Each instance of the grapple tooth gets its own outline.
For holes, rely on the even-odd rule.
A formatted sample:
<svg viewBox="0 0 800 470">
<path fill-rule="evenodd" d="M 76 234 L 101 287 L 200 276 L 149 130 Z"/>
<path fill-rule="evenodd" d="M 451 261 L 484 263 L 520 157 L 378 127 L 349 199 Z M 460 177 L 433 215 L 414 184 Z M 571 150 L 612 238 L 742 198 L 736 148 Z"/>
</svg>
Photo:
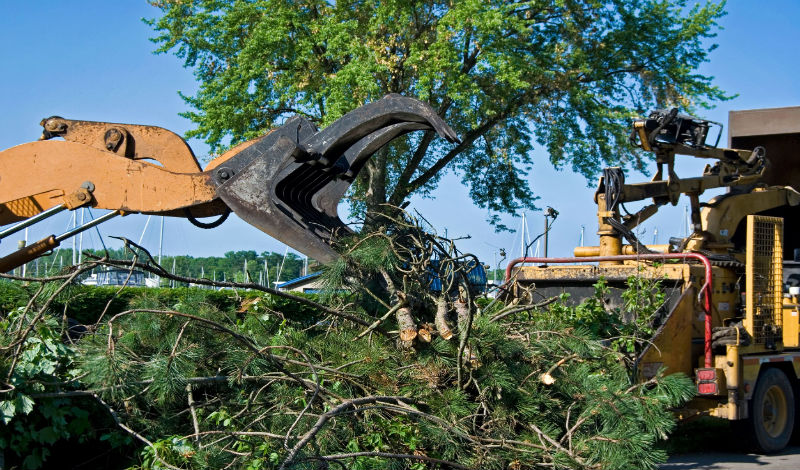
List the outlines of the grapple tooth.
<svg viewBox="0 0 800 470">
<path fill-rule="evenodd" d="M 434 129 L 447 140 L 458 141 L 454 131 L 426 104 L 417 100 L 396 95 L 389 95 L 381 100 L 354 110 L 319 132 L 312 131 L 313 124 L 301 119 L 291 120 L 285 125 L 230 159 L 224 165 L 235 169 L 231 178 L 218 182 L 217 194 L 242 219 L 290 246 L 324 263 L 332 262 L 338 256 L 331 246 L 332 239 L 351 230 L 338 217 L 337 205 L 358 173 L 374 153 L 395 138 L 412 131 Z"/>
<path fill-rule="evenodd" d="M 442 137 L 451 142 L 459 142 L 457 135 L 438 115 L 430 105 L 421 101 L 395 94 L 390 94 L 380 100 L 360 107 L 346 114 L 329 126 L 303 142 L 303 147 L 310 155 L 314 156 L 326 166 L 337 160 L 349 147 L 370 134 L 380 129 L 396 124 L 406 122 L 426 123 Z"/>
<path fill-rule="evenodd" d="M 396 138 L 410 132 L 420 130 L 428 130 L 432 128 L 425 123 L 409 122 L 394 124 L 374 132 L 360 140 L 355 144 L 347 149 L 344 154 L 336 163 L 341 163 L 341 167 L 347 168 L 344 172 L 343 177 L 352 181 L 360 171 L 371 156 L 381 148 Z"/>
<path fill-rule="evenodd" d="M 325 240 L 332 238 L 333 234 L 326 236 L 318 227 L 306 222 L 284 201 L 277 198 L 275 194 L 275 175 L 284 167 L 298 165 L 294 160 L 300 150 L 295 143 L 284 136 L 280 136 L 264 155 L 254 159 L 238 173 L 217 188 L 217 194 L 238 216 L 248 223 L 303 253 L 323 263 L 329 263 L 336 259 L 336 253 Z"/>
<path fill-rule="evenodd" d="M 419 130 L 429 130 L 430 128 L 426 123 L 406 122 L 392 125 L 374 132 L 358 141 L 355 145 L 351 146 L 337 162 L 338 168 L 346 168 L 338 178 L 316 191 L 311 200 L 313 208 L 329 216 L 338 218 L 338 205 L 357 175 L 372 155 L 392 140 L 407 133 Z"/>
</svg>

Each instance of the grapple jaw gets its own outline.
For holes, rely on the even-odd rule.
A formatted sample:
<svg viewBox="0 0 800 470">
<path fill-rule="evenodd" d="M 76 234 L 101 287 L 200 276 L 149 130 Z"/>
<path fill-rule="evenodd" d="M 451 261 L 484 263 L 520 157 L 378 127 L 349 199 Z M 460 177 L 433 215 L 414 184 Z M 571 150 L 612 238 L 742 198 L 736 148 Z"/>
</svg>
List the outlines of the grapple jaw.
<svg viewBox="0 0 800 470">
<path fill-rule="evenodd" d="M 318 130 L 312 123 L 301 117 L 293 117 L 282 126 L 252 144 L 217 168 L 214 173 L 217 195 L 242 219 L 284 243 L 323 263 L 329 263 L 338 257 L 330 245 L 337 236 L 351 231 L 338 216 L 337 208 L 340 200 L 370 157 L 381 148 L 399 136 L 418 130 L 434 130 L 449 142 L 459 142 L 456 134 L 427 104 L 415 99 L 392 94 L 348 113 L 323 130 Z"/>
</svg>

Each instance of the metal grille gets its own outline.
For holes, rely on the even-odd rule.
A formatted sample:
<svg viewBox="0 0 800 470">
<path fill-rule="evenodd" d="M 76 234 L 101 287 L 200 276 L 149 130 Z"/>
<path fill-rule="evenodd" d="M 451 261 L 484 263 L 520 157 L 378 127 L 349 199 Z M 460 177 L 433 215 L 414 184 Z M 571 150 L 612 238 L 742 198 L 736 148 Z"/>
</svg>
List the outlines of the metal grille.
<svg viewBox="0 0 800 470">
<path fill-rule="evenodd" d="M 783 218 L 750 215 L 747 219 L 747 228 L 746 307 L 747 311 L 746 326 L 757 344 L 773 345 L 781 340 L 782 276 L 782 254 Z"/>
</svg>

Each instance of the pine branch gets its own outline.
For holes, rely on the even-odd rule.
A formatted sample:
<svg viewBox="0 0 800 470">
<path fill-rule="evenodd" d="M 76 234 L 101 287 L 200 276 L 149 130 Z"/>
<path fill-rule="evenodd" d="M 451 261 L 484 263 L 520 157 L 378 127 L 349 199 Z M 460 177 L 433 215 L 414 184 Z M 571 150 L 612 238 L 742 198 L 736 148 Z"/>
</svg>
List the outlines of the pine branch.
<svg viewBox="0 0 800 470">
<path fill-rule="evenodd" d="M 350 459 L 360 457 L 377 457 L 406 460 L 415 460 L 440 465 L 446 468 L 452 468 L 460 470 L 475 470 L 474 467 L 469 467 L 450 461 L 429 457 L 419 454 L 401 454 L 382 452 L 354 452 L 350 453 L 334 454 L 322 456 L 307 457 L 303 460 L 313 460 L 330 461 Z"/>
<path fill-rule="evenodd" d="M 200 278 L 194 278 L 176 275 L 169 273 L 164 274 L 163 268 L 159 266 L 155 267 L 143 263 L 120 260 L 104 259 L 88 254 L 86 255 L 97 259 L 97 264 L 118 267 L 131 267 L 156 274 L 162 277 L 180 282 L 217 287 L 226 287 L 257 290 L 279 297 L 299 303 L 319 310 L 327 314 L 342 318 L 365 326 L 370 326 L 369 322 L 348 313 L 333 309 L 312 300 L 282 291 L 266 287 L 256 283 L 240 283 L 225 281 L 216 281 Z M 386 332 L 380 329 L 376 329 L 377 332 L 386 335 Z"/>
</svg>

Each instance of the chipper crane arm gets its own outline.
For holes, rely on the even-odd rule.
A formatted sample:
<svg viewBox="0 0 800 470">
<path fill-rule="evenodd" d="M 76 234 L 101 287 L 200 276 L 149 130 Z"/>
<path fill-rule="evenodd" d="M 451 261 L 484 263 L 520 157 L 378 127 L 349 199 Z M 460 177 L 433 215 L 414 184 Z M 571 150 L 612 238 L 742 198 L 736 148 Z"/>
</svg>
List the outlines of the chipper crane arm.
<svg viewBox="0 0 800 470">
<path fill-rule="evenodd" d="M 674 109 L 670 111 L 656 111 L 646 118 L 634 121 L 630 140 L 632 145 L 655 153 L 657 170 L 651 181 L 626 185 L 624 172 L 619 168 L 605 168 L 594 197 L 598 207 L 598 218 L 600 241 L 599 247 L 580 247 L 575 249 L 576 256 L 613 256 L 622 254 L 645 253 L 650 251 L 636 239 L 632 229 L 656 213 L 660 207 L 668 203 L 675 205 L 682 194 L 688 196 L 691 209 L 692 234 L 686 239 L 676 240 L 678 251 L 713 251 L 726 254 L 732 246 L 732 239 L 740 222 L 748 215 L 783 206 L 795 206 L 800 204 L 800 194 L 795 187 L 784 185 L 777 186 L 774 178 L 765 178 L 765 172 L 777 162 L 770 160 L 764 147 L 756 146 L 750 149 L 734 149 L 717 147 L 719 136 L 713 144 L 707 142 L 709 128 L 716 123 L 680 114 Z M 706 165 L 701 177 L 679 178 L 674 170 L 675 155 L 684 155 L 713 160 L 713 165 Z M 699 195 L 711 188 L 730 188 L 728 193 L 701 205 Z M 625 202 L 643 201 L 648 199 L 653 201 L 634 213 L 623 214 Z M 622 245 L 622 237 L 631 243 L 627 246 Z M 786 167 L 786 162 L 777 161 L 778 165 Z"/>
<path fill-rule="evenodd" d="M 216 225 L 197 222 L 196 217 L 220 216 L 222 221 L 232 211 L 247 222 L 288 245 L 324 263 L 334 260 L 337 255 L 330 245 L 336 236 L 350 231 L 337 214 L 338 203 L 370 157 L 393 139 L 412 131 L 433 130 L 450 142 L 458 142 L 456 134 L 429 105 L 415 99 L 389 94 L 380 100 L 358 108 L 321 130 L 304 117 L 294 116 L 266 135 L 235 147 L 215 159 L 202 169 L 187 143 L 176 134 L 159 127 L 71 120 L 53 117 L 41 121 L 44 131 L 40 141 L 27 143 L 0 152 L 0 225 L 18 224 L 0 231 L 0 239 L 57 212 L 85 206 L 112 210 L 116 214 L 140 213 L 184 217 L 205 229 Z M 0 271 L 4 272 L 44 254 L 63 239 L 64 235 L 47 238 L 0 260 Z"/>
</svg>

